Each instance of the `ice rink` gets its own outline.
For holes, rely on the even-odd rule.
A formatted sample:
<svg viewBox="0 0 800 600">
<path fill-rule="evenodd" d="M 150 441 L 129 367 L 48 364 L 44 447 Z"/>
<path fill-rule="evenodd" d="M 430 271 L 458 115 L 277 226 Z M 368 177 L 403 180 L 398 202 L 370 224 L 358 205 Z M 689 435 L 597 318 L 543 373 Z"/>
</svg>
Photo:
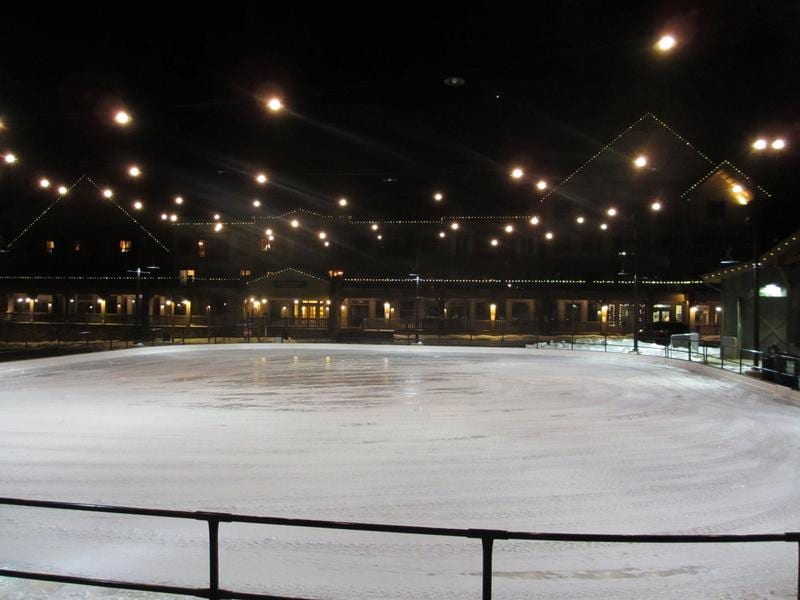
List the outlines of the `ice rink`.
<svg viewBox="0 0 800 600">
<path fill-rule="evenodd" d="M 768 533 L 800 530 L 800 408 L 778 398 L 771 387 L 740 376 L 696 373 L 662 359 L 585 352 L 425 347 L 256 344 L 207 347 L 149 348 L 0 364 L 0 496 L 308 518 L 439 526 L 593 533 Z M 221 585 L 243 591 L 327 598 L 480 598 L 480 542 L 467 540 L 222 524 L 221 529 Z M 795 598 L 798 547 L 788 544 L 658 546 L 497 541 L 495 548 L 495 598 L 718 599 Z M 204 524 L 0 506 L 0 563 L 3 567 L 191 586 L 207 586 L 207 532 Z M 0 579 L 0 599 L 157 598 L 152 595 Z"/>
</svg>

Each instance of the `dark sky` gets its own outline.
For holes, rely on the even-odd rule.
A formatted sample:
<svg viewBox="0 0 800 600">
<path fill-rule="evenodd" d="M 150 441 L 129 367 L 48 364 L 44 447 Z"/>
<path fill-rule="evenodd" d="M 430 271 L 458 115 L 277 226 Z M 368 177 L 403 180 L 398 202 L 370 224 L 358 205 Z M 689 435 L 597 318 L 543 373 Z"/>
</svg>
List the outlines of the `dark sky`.
<svg viewBox="0 0 800 600">
<path fill-rule="evenodd" d="M 22 160 L 12 171 L 0 166 L 0 196 L 6 204 L 44 202 L 33 184 L 40 174 L 65 182 L 84 174 L 115 189 L 123 202 L 140 196 L 155 215 L 179 192 L 187 198 L 184 217 L 204 217 L 217 209 L 227 215 L 251 214 L 250 200 L 260 197 L 266 214 L 301 206 L 331 213 L 339 196 L 350 197 L 355 215 L 397 214 L 414 215 L 489 213 L 494 203 L 524 211 L 537 197 L 530 187 L 512 186 L 506 173 L 513 164 L 524 164 L 530 174 L 557 183 L 645 111 L 656 113 L 716 160 L 728 159 L 754 174 L 778 196 L 790 197 L 800 189 L 793 179 L 800 125 L 797 114 L 800 4 L 796 2 L 563 2 L 453 6 L 448 10 L 397 3 L 375 3 L 321 10 L 311 2 L 276 8 L 273 3 L 227 4 L 205 9 L 186 3 L 180 11 L 134 5 L 87 9 L 61 7 L 25 13 L 6 7 L 0 29 L 3 51 L 0 67 L 0 115 L 7 127 L 0 134 L 0 147 L 15 151 Z M 760 132 L 785 134 L 791 146 L 781 156 L 753 158 L 748 151 L 751 139 Z M 668 57 L 656 55 L 651 46 L 662 31 L 676 32 L 681 46 Z M 272 92 L 281 94 L 290 110 L 279 116 L 267 114 L 259 100 Z M 127 106 L 136 120 L 126 131 L 109 124 L 115 106 Z M 123 173 L 132 161 L 144 168 L 145 178 L 132 184 Z M 270 174 L 271 185 L 258 189 L 251 178 L 260 169 Z M 447 205 L 434 207 L 430 195 L 440 188 L 447 194 Z M 466 79 L 463 87 L 446 87 L 442 81 L 452 75 Z"/>
</svg>

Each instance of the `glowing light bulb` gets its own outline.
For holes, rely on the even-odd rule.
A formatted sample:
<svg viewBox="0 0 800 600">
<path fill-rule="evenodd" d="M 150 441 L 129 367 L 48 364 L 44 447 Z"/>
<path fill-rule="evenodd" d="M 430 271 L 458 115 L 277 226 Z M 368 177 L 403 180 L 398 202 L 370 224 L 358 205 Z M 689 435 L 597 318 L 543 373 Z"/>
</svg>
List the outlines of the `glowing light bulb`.
<svg viewBox="0 0 800 600">
<path fill-rule="evenodd" d="M 338 200 L 338 205 L 341 207 L 346 207 L 348 204 L 348 200 L 345 198 L 343 197 Z"/>
<path fill-rule="evenodd" d="M 608 216 L 613 217 L 617 215 L 617 209 L 613 207 L 611 207 L 606 211 Z"/>
<path fill-rule="evenodd" d="M 63 185 L 62 185 L 57 188 L 58 195 L 62 196 L 66 195 L 69 191 L 67 187 Z"/>
<path fill-rule="evenodd" d="M 260 200 L 256 199 L 252 201 L 252 205 L 257 208 L 261 206 L 261 204 Z"/>
<path fill-rule="evenodd" d="M 537 226 L 540 222 L 540 218 L 537 216 L 533 216 L 530 220 L 531 225 Z"/>
<path fill-rule="evenodd" d="M 772 149 L 777 150 L 781 150 L 785 148 L 786 144 L 785 140 L 781 138 L 774 139 L 771 145 Z"/>
<path fill-rule="evenodd" d="M 114 115 L 113 119 L 118 125 L 125 126 L 129 125 L 132 121 L 132 118 L 130 114 L 123 110 L 118 110 Z"/>
<path fill-rule="evenodd" d="M 265 185 L 268 181 L 268 177 L 263 173 L 258 173 L 255 177 L 256 182 L 261 185 Z"/>
<path fill-rule="evenodd" d="M 643 155 L 639 155 L 633 162 L 635 167 L 640 169 L 645 167 L 648 163 L 647 157 Z"/>
<path fill-rule="evenodd" d="M 658 201 L 654 201 L 651 205 L 651 207 L 650 207 L 652 211 L 657 212 L 661 210 L 662 208 L 662 203 Z"/>
<path fill-rule="evenodd" d="M 440 231 L 438 234 L 439 238 L 444 238 L 446 237 L 446 233 L 444 231 Z"/>
<path fill-rule="evenodd" d="M 184 203 L 184 199 L 180 196 L 176 196 L 174 199 L 174 203 L 177 205 L 181 205 Z"/>
<path fill-rule="evenodd" d="M 513 225 L 509 224 L 504 227 L 504 231 L 509 234 L 512 233 L 513 233 L 514 229 Z"/>
<path fill-rule="evenodd" d="M 515 179 L 520 179 L 524 176 L 524 172 L 522 168 L 516 167 L 511 171 L 511 177 Z"/>
<path fill-rule="evenodd" d="M 582 224 L 585 222 L 585 218 L 582 216 L 578 216 L 576 219 L 576 223 L 581 224 Z"/>
<path fill-rule="evenodd" d="M 601 223 L 600 225 L 600 229 L 603 230 L 607 230 L 608 226 L 606 223 Z"/>
<path fill-rule="evenodd" d="M 554 234 L 552 232 L 548 232 L 544 235 L 547 240 L 551 240 L 554 238 Z"/>
<path fill-rule="evenodd" d="M 326 239 L 327 235 L 326 232 L 322 231 L 323 232 L 319 232 L 318 237 L 322 240 Z"/>
<path fill-rule="evenodd" d="M 133 208 L 136 210 L 142 210 L 143 206 L 143 204 L 142 202 L 137 200 L 133 204 Z"/>
<path fill-rule="evenodd" d="M 175 215 L 174 213 L 170 215 L 169 220 L 172 222 L 177 222 L 178 218 L 176 214 Z"/>
<path fill-rule="evenodd" d="M 374 231 L 377 231 L 379 228 L 378 224 L 374 223 L 371 225 L 371 229 Z"/>
<path fill-rule="evenodd" d="M 268 100 L 266 104 L 268 109 L 273 112 L 280 112 L 283 108 L 283 104 L 280 98 L 276 97 L 273 97 Z"/>
<path fill-rule="evenodd" d="M 132 177 L 139 177 L 141 174 L 141 170 L 138 166 L 134 165 L 131 165 L 128 170 L 128 174 Z"/>
<path fill-rule="evenodd" d="M 451 230 L 456 231 L 458 230 L 460 226 L 459 223 L 455 222 L 452 222 L 450 226 Z"/>
<path fill-rule="evenodd" d="M 755 150 L 759 151 L 763 150 L 767 147 L 767 143 L 766 139 L 760 138 L 753 142 L 752 146 Z"/>
<path fill-rule="evenodd" d="M 113 191 L 109 188 L 107 188 L 103 190 L 102 194 L 105 198 L 109 199 L 113 197 Z"/>
<path fill-rule="evenodd" d="M 166 213 L 162 213 L 160 217 L 162 221 L 164 221 L 168 220 L 169 217 L 168 216 Z"/>
<path fill-rule="evenodd" d="M 673 35 L 667 34 L 658 39 L 655 45 L 656 49 L 661 52 L 668 52 L 673 49 L 677 45 L 677 41 Z"/>
<path fill-rule="evenodd" d="M 543 191 L 547 189 L 548 185 L 546 181 L 544 180 L 540 180 L 536 183 L 536 187 L 539 191 Z"/>
<path fill-rule="evenodd" d="M 497 239 L 493 238 L 492 240 L 491 238 L 490 245 L 494 247 L 495 247 L 499 245 L 499 241 Z"/>
<path fill-rule="evenodd" d="M 295 219 L 290 222 L 291 227 L 294 228 L 298 228 L 300 224 L 298 220 Z"/>
<path fill-rule="evenodd" d="M 434 194 L 434 200 L 438 202 L 438 201 L 442 201 L 444 197 L 442 193 L 440 192 L 438 192 Z"/>
<path fill-rule="evenodd" d="M 223 228 L 223 224 L 221 223 L 216 223 L 214 226 L 214 231 L 216 232 L 220 232 Z"/>
<path fill-rule="evenodd" d="M 43 178 L 39 180 L 39 186 L 44 189 L 46 189 L 50 187 L 51 183 L 47 178 Z"/>
<path fill-rule="evenodd" d="M 273 234 L 273 230 L 270 228 L 269 228 L 265 230 L 265 235 L 270 236 L 274 235 Z"/>
<path fill-rule="evenodd" d="M 215 221 L 219 221 L 221 217 L 219 213 L 215 213 L 213 216 L 213 218 Z"/>
<path fill-rule="evenodd" d="M 4 161 L 8 164 L 13 164 L 17 162 L 18 161 L 17 157 L 13 153 L 9 152 L 4 155 Z"/>
</svg>

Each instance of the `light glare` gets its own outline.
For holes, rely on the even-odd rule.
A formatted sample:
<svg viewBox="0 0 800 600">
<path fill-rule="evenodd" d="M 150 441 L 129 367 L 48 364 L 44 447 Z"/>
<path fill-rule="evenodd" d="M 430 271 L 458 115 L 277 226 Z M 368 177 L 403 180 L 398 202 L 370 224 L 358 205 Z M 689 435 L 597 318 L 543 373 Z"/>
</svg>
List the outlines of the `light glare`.
<svg viewBox="0 0 800 600">
<path fill-rule="evenodd" d="M 283 104 L 280 98 L 276 97 L 271 97 L 267 103 L 267 107 L 270 111 L 275 112 L 280 112 L 283 108 Z"/>
<path fill-rule="evenodd" d="M 51 183 L 50 182 L 47 178 L 41 178 L 39 182 L 39 186 L 42 188 L 46 189 L 50 187 Z"/>
<path fill-rule="evenodd" d="M 677 42 L 674 36 L 668 34 L 664 35 L 657 41 L 656 46 L 657 49 L 662 52 L 667 52 L 671 50 L 676 46 Z"/>
<path fill-rule="evenodd" d="M 520 179 L 524 176 L 524 172 L 522 168 L 516 167 L 511 172 L 511 177 L 515 179 Z"/>
<path fill-rule="evenodd" d="M 130 114 L 123 110 L 120 110 L 115 113 L 114 117 L 114 121 L 118 124 L 122 126 L 126 126 L 130 124 L 132 120 Z"/>
</svg>

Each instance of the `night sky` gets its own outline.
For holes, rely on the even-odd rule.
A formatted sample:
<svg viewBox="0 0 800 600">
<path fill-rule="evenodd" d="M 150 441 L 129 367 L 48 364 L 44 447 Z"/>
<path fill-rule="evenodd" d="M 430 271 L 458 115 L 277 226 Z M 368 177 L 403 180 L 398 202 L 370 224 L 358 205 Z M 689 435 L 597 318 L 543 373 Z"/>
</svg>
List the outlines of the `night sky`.
<svg viewBox="0 0 800 600">
<path fill-rule="evenodd" d="M 229 216 L 253 214 L 251 199 L 262 200 L 261 215 L 300 207 L 336 213 L 336 198 L 347 196 L 354 216 L 489 214 L 515 207 L 524 215 L 539 198 L 532 185 L 514 185 L 507 176 L 512 165 L 523 164 L 531 177 L 557 183 L 646 111 L 658 115 L 715 160 L 729 159 L 753 175 L 784 204 L 800 190 L 794 179 L 800 124 L 797 114 L 800 2 L 611 3 L 566 1 L 525 8 L 490 4 L 446 10 L 402 4 L 343 5 L 323 11 L 310 3 L 294 7 L 224 5 L 208 11 L 187 3 L 181 15 L 136 5 L 94 10 L 62 7 L 25 13 L 7 7 L 0 28 L 5 53 L 0 67 L 0 149 L 17 153 L 21 162 L 12 168 L 0 164 L 0 195 L 9 224 L 12 207 L 41 208 L 55 195 L 35 188 L 42 174 L 59 184 L 86 174 L 99 184 L 112 186 L 122 202 L 141 197 L 153 219 L 179 194 L 187 199 L 181 218 L 207 220 L 214 210 Z M 779 156 L 753 156 L 748 145 L 761 133 L 785 135 L 790 147 Z M 680 46 L 668 56 L 657 55 L 652 45 L 662 32 L 674 32 Z M 136 120 L 125 130 L 111 124 L 112 110 L 125 106 Z M 281 96 L 289 109 L 276 116 L 264 110 L 263 99 L 274 93 Z M 146 176 L 133 183 L 124 173 L 130 163 L 140 165 Z M 258 170 L 270 174 L 270 184 L 260 189 L 252 180 Z M 446 203 L 436 207 L 430 198 L 437 189 L 446 193 Z M 448 87 L 442 82 L 453 75 L 465 79 L 463 87 Z M 780 221 L 797 227 L 795 214 Z"/>
</svg>

